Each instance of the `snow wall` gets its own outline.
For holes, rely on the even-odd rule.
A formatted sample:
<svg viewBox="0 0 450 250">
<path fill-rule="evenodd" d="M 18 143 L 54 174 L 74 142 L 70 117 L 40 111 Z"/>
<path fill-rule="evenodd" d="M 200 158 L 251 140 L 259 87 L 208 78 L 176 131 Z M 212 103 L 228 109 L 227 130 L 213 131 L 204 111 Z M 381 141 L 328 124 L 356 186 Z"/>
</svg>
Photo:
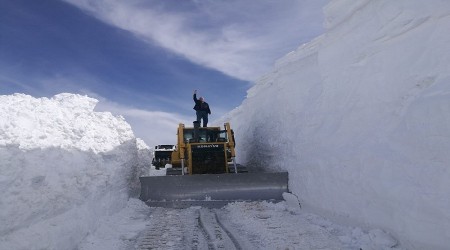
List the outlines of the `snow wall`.
<svg viewBox="0 0 450 250">
<path fill-rule="evenodd" d="M 273 170 L 289 170 L 289 189 L 298 196 L 303 207 L 351 224 L 382 228 L 397 237 L 404 246 L 410 249 L 448 249 L 450 242 L 450 34 L 450 1 L 396 0 L 334 0 L 324 8 L 326 33 L 279 60 L 272 71 L 260 79 L 250 90 L 242 105 L 223 117 L 221 121 L 229 120 L 236 133 L 238 161 L 249 166 L 264 166 Z"/>
<path fill-rule="evenodd" d="M 139 192 L 139 177 L 146 162 L 142 161 L 146 149 L 143 142 L 135 138 L 129 124 L 121 117 L 116 117 L 107 112 L 93 112 L 97 100 L 84 96 L 69 94 L 60 94 L 50 98 L 35 98 L 22 94 L 0 96 L 0 189 L 2 193 L 0 201 L 0 249 L 74 249 L 83 238 L 98 227 L 99 219 L 103 216 L 117 212 L 125 206 L 129 197 Z"/>
</svg>

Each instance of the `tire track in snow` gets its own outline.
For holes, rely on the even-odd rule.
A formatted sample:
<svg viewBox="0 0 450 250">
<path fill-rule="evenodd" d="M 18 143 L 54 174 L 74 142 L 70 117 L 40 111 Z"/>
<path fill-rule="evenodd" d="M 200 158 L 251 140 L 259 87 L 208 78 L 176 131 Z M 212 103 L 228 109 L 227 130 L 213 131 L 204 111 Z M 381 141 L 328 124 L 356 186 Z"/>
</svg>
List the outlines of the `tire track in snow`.
<svg viewBox="0 0 450 250">
<path fill-rule="evenodd" d="M 137 249 L 153 249 L 167 247 L 179 248 L 180 246 L 176 243 L 182 241 L 182 234 L 179 233 L 180 229 L 182 230 L 183 225 L 179 224 L 178 222 L 180 218 L 177 214 L 170 211 L 165 211 L 161 209 L 155 209 L 153 213 L 151 214 L 149 223 L 145 231 L 140 236 L 138 241 L 138 245 Z"/>
<path fill-rule="evenodd" d="M 242 249 L 239 243 L 236 239 L 223 225 L 220 221 L 216 212 L 221 210 L 215 210 L 204 208 L 200 209 L 199 224 L 201 230 L 205 235 L 206 241 L 207 239 L 208 249 L 236 249 L 240 250 Z"/>
<path fill-rule="evenodd" d="M 199 216 L 198 209 L 176 209 L 156 208 L 152 208 L 152 212 L 149 219 L 147 227 L 139 236 L 136 245 L 136 249 L 142 250 L 147 249 L 207 249 L 205 243 L 206 241 L 201 233 L 199 233 L 200 228 L 197 222 Z"/>
<path fill-rule="evenodd" d="M 234 236 L 223 224 L 219 219 L 219 218 L 216 212 L 214 214 L 216 220 L 220 226 L 225 232 L 231 240 L 236 248 L 236 249 L 240 250 L 242 249 L 239 243 Z"/>
</svg>

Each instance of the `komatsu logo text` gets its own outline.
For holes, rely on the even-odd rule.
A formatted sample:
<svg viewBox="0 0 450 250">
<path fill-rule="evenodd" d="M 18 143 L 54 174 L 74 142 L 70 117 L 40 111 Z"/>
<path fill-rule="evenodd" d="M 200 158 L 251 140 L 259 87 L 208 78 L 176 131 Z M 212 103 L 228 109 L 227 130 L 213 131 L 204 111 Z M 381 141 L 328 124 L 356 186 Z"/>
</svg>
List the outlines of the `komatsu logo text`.
<svg viewBox="0 0 450 250">
<path fill-rule="evenodd" d="M 219 148 L 219 145 L 217 144 L 207 144 L 203 145 L 196 145 L 196 148 Z"/>
</svg>

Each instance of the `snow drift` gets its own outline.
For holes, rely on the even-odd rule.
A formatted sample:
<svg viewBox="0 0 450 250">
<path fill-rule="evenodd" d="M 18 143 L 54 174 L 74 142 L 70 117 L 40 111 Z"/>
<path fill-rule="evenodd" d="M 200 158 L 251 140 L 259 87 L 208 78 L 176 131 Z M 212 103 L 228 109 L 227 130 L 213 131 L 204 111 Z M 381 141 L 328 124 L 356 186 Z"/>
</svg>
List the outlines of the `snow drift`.
<svg viewBox="0 0 450 250">
<path fill-rule="evenodd" d="M 450 32 L 450 1 L 401 0 L 397 1 L 334 0 L 325 9 L 327 32 L 279 60 L 273 70 L 258 81 L 242 104 L 222 119 L 230 121 L 235 130 L 239 161 L 250 166 L 271 166 L 272 170 L 288 170 L 290 175 L 290 190 L 300 197 L 303 206 L 342 221 L 381 228 L 392 233 L 409 249 L 448 249 L 450 235 L 450 169 L 450 70 Z"/>
<path fill-rule="evenodd" d="M 129 195 L 136 192 L 137 178 L 146 162 L 142 157 L 142 142 L 137 142 L 129 125 L 122 117 L 116 117 L 107 112 L 93 112 L 97 100 L 84 96 L 69 94 L 60 94 L 50 98 L 35 98 L 22 94 L 0 96 L 0 187 L 2 194 L 0 201 L 0 249 L 73 249 L 88 234 L 96 229 L 100 217 L 120 210 L 126 205 Z"/>
</svg>

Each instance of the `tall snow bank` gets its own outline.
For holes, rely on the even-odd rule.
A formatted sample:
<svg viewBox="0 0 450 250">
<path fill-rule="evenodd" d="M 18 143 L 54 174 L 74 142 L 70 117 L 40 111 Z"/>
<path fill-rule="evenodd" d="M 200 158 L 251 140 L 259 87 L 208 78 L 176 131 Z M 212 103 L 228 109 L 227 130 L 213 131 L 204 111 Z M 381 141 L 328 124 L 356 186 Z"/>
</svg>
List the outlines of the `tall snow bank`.
<svg viewBox="0 0 450 250">
<path fill-rule="evenodd" d="M 116 117 L 107 112 L 93 112 L 97 100 L 84 96 L 69 94 L 60 94 L 50 98 L 35 98 L 22 94 L 0 96 L 0 189 L 2 193 L 0 201 L 0 249 L 74 249 L 85 236 L 97 228 L 100 217 L 116 212 L 125 206 L 130 193 L 134 190 L 140 169 L 145 163 L 139 161 L 139 149 L 130 126 L 122 117 Z"/>
<path fill-rule="evenodd" d="M 369 1 L 334 0 L 325 9 L 327 30 L 325 34 L 279 60 L 273 71 L 265 76 L 250 90 L 244 103 L 228 115 L 236 133 L 238 160 L 250 166 L 265 166 L 273 170 L 288 170 L 290 175 L 289 187 L 301 200 L 303 206 L 347 222 L 383 228 L 396 236 L 404 246 L 413 249 L 448 249 L 450 236 L 450 97 L 450 32 L 450 1 L 394 0 Z"/>
</svg>

